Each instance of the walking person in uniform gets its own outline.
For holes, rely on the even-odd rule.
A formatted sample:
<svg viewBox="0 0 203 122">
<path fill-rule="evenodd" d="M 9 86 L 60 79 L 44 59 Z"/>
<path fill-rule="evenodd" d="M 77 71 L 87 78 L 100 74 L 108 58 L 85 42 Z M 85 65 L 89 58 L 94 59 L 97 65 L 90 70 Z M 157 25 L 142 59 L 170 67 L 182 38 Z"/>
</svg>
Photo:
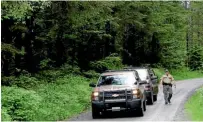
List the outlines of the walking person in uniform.
<svg viewBox="0 0 203 122">
<path fill-rule="evenodd" d="M 161 77 L 160 85 L 163 85 L 163 92 L 164 94 L 165 104 L 171 103 L 171 101 L 170 101 L 172 97 L 173 91 L 172 90 L 172 86 L 173 84 L 176 88 L 176 85 L 173 77 L 169 72 L 168 70 L 165 70 L 165 74 Z"/>
</svg>

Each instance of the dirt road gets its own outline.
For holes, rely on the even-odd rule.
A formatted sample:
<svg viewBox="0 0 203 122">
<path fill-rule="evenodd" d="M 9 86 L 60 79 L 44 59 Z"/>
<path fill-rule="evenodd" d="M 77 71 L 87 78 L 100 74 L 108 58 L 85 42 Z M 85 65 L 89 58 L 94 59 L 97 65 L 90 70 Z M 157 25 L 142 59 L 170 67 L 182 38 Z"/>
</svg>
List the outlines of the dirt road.
<svg viewBox="0 0 203 122">
<path fill-rule="evenodd" d="M 154 103 L 154 105 L 148 105 L 144 117 L 140 117 L 130 116 L 129 113 L 125 113 L 123 112 L 108 114 L 108 116 L 104 118 L 99 119 L 95 119 L 93 120 L 91 115 L 91 111 L 86 112 L 81 114 L 78 116 L 71 119 L 69 120 L 74 121 L 119 121 L 172 121 L 176 120 L 181 121 L 188 120 L 188 117 L 185 116 L 184 109 L 184 104 L 187 99 L 195 90 L 196 89 L 202 85 L 203 85 L 203 79 L 194 79 L 190 80 L 179 81 L 178 80 L 176 90 L 174 87 L 173 90 L 174 93 L 172 99 L 172 104 L 170 105 L 165 105 L 164 102 L 163 94 L 162 89 L 159 93 L 157 102 Z"/>
</svg>

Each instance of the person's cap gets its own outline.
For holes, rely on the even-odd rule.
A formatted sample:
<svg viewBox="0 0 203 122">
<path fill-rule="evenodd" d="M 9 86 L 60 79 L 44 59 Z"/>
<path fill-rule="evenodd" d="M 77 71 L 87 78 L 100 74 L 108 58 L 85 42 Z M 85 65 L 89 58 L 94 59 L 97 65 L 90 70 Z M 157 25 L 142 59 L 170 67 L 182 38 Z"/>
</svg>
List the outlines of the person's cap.
<svg viewBox="0 0 203 122">
<path fill-rule="evenodd" d="M 169 72 L 169 70 L 165 69 L 165 72 Z"/>
</svg>

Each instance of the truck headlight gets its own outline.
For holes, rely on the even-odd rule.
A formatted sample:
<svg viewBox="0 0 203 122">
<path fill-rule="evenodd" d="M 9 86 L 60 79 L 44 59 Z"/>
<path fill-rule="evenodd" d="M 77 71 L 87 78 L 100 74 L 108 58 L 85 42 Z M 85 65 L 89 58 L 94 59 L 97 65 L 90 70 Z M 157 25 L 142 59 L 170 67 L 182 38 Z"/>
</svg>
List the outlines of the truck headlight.
<svg viewBox="0 0 203 122">
<path fill-rule="evenodd" d="M 93 96 L 96 97 L 99 95 L 99 92 L 93 92 Z"/>
<path fill-rule="evenodd" d="M 138 90 L 137 89 L 132 91 L 133 95 L 137 95 L 138 94 Z"/>
<path fill-rule="evenodd" d="M 93 92 L 92 95 L 92 100 L 99 100 L 99 92 Z"/>
<path fill-rule="evenodd" d="M 135 89 L 132 91 L 133 97 L 134 98 L 140 98 L 140 93 L 139 89 Z"/>
</svg>

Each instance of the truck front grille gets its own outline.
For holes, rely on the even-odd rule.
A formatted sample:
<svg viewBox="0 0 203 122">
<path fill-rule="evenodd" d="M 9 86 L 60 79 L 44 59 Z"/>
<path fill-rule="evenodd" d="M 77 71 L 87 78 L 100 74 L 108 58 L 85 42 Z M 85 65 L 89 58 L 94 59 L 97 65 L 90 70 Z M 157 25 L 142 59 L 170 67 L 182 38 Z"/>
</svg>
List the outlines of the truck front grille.
<svg viewBox="0 0 203 122">
<path fill-rule="evenodd" d="M 121 100 L 132 99 L 132 95 L 131 91 L 127 90 L 129 91 L 125 90 L 127 91 L 123 90 L 119 90 L 121 91 L 106 91 L 102 93 L 101 92 L 100 100 L 109 101 L 117 101 Z"/>
</svg>

